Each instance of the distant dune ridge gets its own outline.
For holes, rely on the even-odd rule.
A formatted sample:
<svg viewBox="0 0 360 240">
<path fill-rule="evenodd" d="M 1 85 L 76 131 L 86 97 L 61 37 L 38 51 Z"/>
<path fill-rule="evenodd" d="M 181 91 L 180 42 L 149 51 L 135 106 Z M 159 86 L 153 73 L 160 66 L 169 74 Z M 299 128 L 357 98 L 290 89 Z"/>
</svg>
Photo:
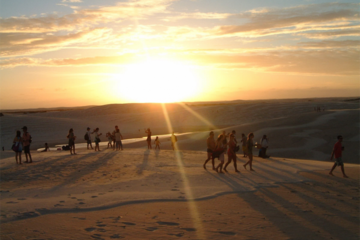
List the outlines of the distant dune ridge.
<svg viewBox="0 0 360 240">
<path fill-rule="evenodd" d="M 178 104 L 165 104 L 174 132 L 191 132 L 187 134 L 178 134 L 178 151 L 173 151 L 168 137 L 161 139 L 161 150 L 148 150 L 145 140 L 124 145 L 124 151 L 115 151 L 103 147 L 100 152 L 77 147 L 77 155 L 70 155 L 69 151 L 32 152 L 33 164 L 15 165 L 14 152 L 9 150 L 16 131 L 26 124 L 33 137 L 33 148 L 42 147 L 45 141 L 51 146 L 67 142 L 66 136 L 70 127 L 78 137 L 77 142 L 82 142 L 87 127 L 99 127 L 103 135 L 118 125 L 125 138 L 145 137 L 144 128 L 150 127 L 154 135 L 169 133 L 161 104 L 115 104 L 56 112 L 36 113 L 31 114 L 7 113 L 1 118 L 1 142 L 7 151 L 0 151 L 0 207 L 1 239 L 108 239 L 124 238 L 129 239 L 241 239 L 293 239 L 359 239 L 360 216 L 359 195 L 359 126 L 359 102 L 339 99 L 243 101 L 212 103 L 186 103 L 185 107 Z M 231 163 L 227 168 L 228 172 L 224 174 L 216 173 L 208 162 L 207 171 L 202 166 L 206 157 L 206 139 L 211 128 L 216 135 L 224 131 L 236 130 L 238 142 L 242 133 L 254 132 L 256 142 L 265 134 L 269 137 L 269 159 L 254 157 L 254 171 L 241 167 L 247 160 L 241 153 L 237 154 L 238 174 Z M 339 168 L 334 171 L 334 177 L 328 174 L 333 163 L 329 161 L 332 148 L 339 134 L 343 135 L 345 171 L 349 178 L 343 178 Z M 313 111 L 318 106 L 327 110 L 320 112 Z"/>
<path fill-rule="evenodd" d="M 241 133 L 255 132 L 255 141 L 259 141 L 263 134 L 267 134 L 270 140 L 269 154 L 281 157 L 297 157 L 305 159 L 312 159 L 327 160 L 338 134 L 344 135 L 344 143 L 346 150 L 347 161 L 357 163 L 359 159 L 359 102 L 346 99 L 333 98 L 335 99 L 296 99 L 217 102 L 175 103 L 165 104 L 174 132 L 197 132 L 192 134 L 179 137 L 179 146 L 185 150 L 205 150 L 205 140 L 208 134 L 208 130 L 215 130 L 216 135 L 220 133 L 220 129 L 237 130 L 237 138 L 240 139 Z M 87 127 L 94 128 L 98 127 L 103 134 L 102 138 L 105 142 L 105 133 L 113 130 L 115 125 L 119 126 L 124 138 L 145 137 L 144 128 L 151 128 L 153 136 L 169 133 L 168 127 L 164 115 L 162 104 L 150 103 L 135 103 L 133 104 L 114 104 L 99 106 L 80 107 L 61 111 L 45 112 L 30 114 L 22 114 L 6 113 L 1 119 L 1 145 L 6 149 L 10 149 L 16 130 L 26 125 L 33 138 L 32 148 L 35 149 L 43 146 L 46 141 L 51 146 L 58 144 L 67 143 L 66 135 L 72 127 L 77 137 L 76 143 L 85 142 L 83 138 Z M 126 145 L 126 147 L 147 147 L 142 142 Z M 314 107 L 325 108 L 325 112 L 315 112 Z M 161 146 L 166 149 L 170 149 L 170 143 L 164 142 Z M 196 112 L 202 119 L 191 113 Z"/>
</svg>

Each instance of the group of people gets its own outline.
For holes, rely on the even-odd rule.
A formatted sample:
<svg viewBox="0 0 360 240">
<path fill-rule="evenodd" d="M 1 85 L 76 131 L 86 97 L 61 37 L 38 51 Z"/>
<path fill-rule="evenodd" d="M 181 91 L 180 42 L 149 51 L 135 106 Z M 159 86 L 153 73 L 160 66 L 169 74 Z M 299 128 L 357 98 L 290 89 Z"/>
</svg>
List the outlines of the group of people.
<svg viewBox="0 0 360 240">
<path fill-rule="evenodd" d="M 240 148 L 236 139 L 236 131 L 234 130 L 230 133 L 226 134 L 226 131 L 225 131 L 217 137 L 216 142 L 215 140 L 213 131 L 209 132 L 209 136 L 207 139 L 207 158 L 203 164 L 203 168 L 206 169 L 206 165 L 211 159 L 212 163 L 212 167 L 216 172 L 223 173 L 223 170 L 227 173 L 227 167 L 232 161 L 236 172 L 239 172 L 237 165 L 237 158 L 236 153 Z M 243 157 L 248 157 L 248 161 L 242 166 L 246 169 L 248 165 L 250 167 L 250 171 L 254 171 L 252 166 L 253 158 L 253 150 L 255 147 L 259 148 L 259 157 L 266 158 L 271 157 L 265 154 L 268 148 L 268 139 L 266 135 L 262 137 L 259 144 L 253 142 L 254 134 L 250 132 L 247 137 L 243 133 L 242 135 L 241 142 L 243 154 Z M 331 160 L 335 157 L 335 162 L 329 173 L 332 176 L 334 169 L 338 166 L 340 166 L 344 178 L 348 178 L 344 170 L 344 165 L 342 159 L 342 151 L 344 151 L 344 147 L 341 145 L 343 138 L 340 134 L 337 138 L 338 140 L 335 144 L 332 152 L 330 160 Z M 217 157 L 221 162 L 215 167 L 215 160 Z M 228 157 L 228 160 L 225 164 L 225 153 Z M 226 139 L 229 138 L 229 141 Z"/>
<path fill-rule="evenodd" d="M 223 173 L 223 170 L 227 173 L 227 167 L 232 161 L 234 165 L 235 172 L 239 172 L 237 165 L 237 158 L 236 153 L 240 148 L 236 139 L 236 131 L 234 130 L 230 133 L 226 134 L 226 131 L 225 131 L 217 137 L 216 142 L 215 140 L 213 131 L 211 131 L 207 140 L 207 158 L 202 166 L 206 169 L 206 164 L 212 159 L 212 167 L 216 172 Z M 253 133 L 249 133 L 247 138 L 244 133 L 242 136 L 241 143 L 244 156 L 245 158 L 246 156 L 250 159 L 242 166 L 246 169 L 249 164 L 251 172 L 253 170 L 252 166 L 253 156 L 253 147 L 256 146 L 253 141 L 254 135 Z M 219 158 L 220 162 L 215 168 L 215 158 Z M 228 160 L 225 164 L 225 153 L 228 157 Z"/>
<path fill-rule="evenodd" d="M 150 129 L 150 128 L 145 129 L 145 131 L 147 135 L 147 140 L 146 138 L 148 149 L 152 149 L 152 141 L 151 136 L 152 138 L 152 133 Z M 171 142 L 172 149 L 175 150 L 176 148 L 177 137 L 176 137 L 174 132 L 172 132 L 172 134 L 170 138 Z M 155 147 L 155 149 L 160 149 L 160 141 L 158 136 L 157 135 L 154 141 Z"/>
<path fill-rule="evenodd" d="M 25 126 L 21 129 L 23 130 L 23 134 L 21 136 L 21 131 L 17 130 L 16 133 L 16 135 L 13 141 L 12 149 L 15 153 L 16 163 L 18 164 L 22 164 L 22 158 L 21 160 L 22 151 L 24 150 L 25 155 L 26 159 L 25 163 L 32 163 L 32 159 L 30 151 L 30 145 L 32 141 L 32 138 L 30 134 L 27 130 L 27 127 Z"/>
<path fill-rule="evenodd" d="M 237 159 L 236 152 L 240 150 L 236 137 L 236 131 L 234 130 L 230 133 L 226 134 L 226 131 L 219 135 L 215 142 L 214 133 L 212 130 L 207 139 L 207 158 L 202 166 L 206 169 L 206 164 L 212 159 L 212 166 L 215 171 L 220 173 L 227 172 L 227 167 L 232 161 L 236 172 L 240 172 L 237 168 Z M 268 139 L 266 135 L 263 135 L 259 144 L 253 142 L 254 137 L 254 133 L 249 133 L 247 137 L 243 134 L 240 142 L 242 146 L 243 157 L 248 157 L 248 161 L 242 166 L 246 169 L 249 165 L 250 171 L 254 171 L 252 166 L 253 158 L 253 151 L 254 147 L 259 148 L 259 157 L 266 158 L 270 157 L 266 153 L 268 146 Z M 17 130 L 13 143 L 12 150 L 15 152 L 16 164 L 22 164 L 21 154 L 24 149 L 26 159 L 25 163 L 32 163 L 32 158 L 30 152 L 30 145 L 32 141 L 32 138 L 26 126 L 22 127 L 23 133 L 21 136 L 21 131 Z M 342 159 L 342 151 L 344 151 L 344 147 L 342 145 L 343 138 L 340 134 L 337 138 L 338 140 L 334 146 L 330 160 L 331 160 L 335 157 L 335 162 L 329 173 L 332 176 L 334 169 L 338 166 L 340 166 L 344 178 L 348 178 L 344 170 L 344 165 Z M 117 125 L 112 133 L 108 132 L 106 136 L 108 139 L 108 148 L 119 150 L 123 150 L 122 140 L 123 138 Z M 92 135 L 94 134 L 95 151 L 100 151 L 99 145 L 101 133 L 99 133 L 99 128 L 95 128 L 93 131 L 88 127 L 84 138 L 87 142 L 87 149 L 94 149 L 92 145 Z M 71 128 L 67 136 L 71 155 L 76 154 L 75 149 L 75 141 L 76 137 L 72 128 Z M 152 149 L 151 136 L 152 134 L 150 128 L 144 130 L 147 136 L 148 149 Z M 171 136 L 171 141 L 173 150 L 176 149 L 177 138 L 173 132 Z M 154 141 L 155 149 L 160 149 L 160 141 L 158 135 Z M 215 160 L 217 157 L 221 162 L 215 167 Z M 48 144 L 45 142 L 45 152 L 49 149 Z M 228 160 L 225 164 L 225 153 L 228 156 Z"/>
</svg>

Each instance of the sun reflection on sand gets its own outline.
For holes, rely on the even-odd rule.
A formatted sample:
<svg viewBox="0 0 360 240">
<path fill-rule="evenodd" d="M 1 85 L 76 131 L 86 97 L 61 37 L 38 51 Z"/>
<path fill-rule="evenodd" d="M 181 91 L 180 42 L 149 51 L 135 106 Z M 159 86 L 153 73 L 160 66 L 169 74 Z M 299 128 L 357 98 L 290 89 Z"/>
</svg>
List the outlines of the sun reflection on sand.
<svg viewBox="0 0 360 240">
<path fill-rule="evenodd" d="M 193 225 L 196 229 L 198 229 L 197 233 L 197 237 L 200 239 L 205 239 L 205 235 L 197 206 L 195 201 L 193 195 L 188 178 L 187 177 L 181 156 L 180 152 L 179 151 L 177 143 L 175 143 L 175 149 L 174 154 L 179 170 L 184 186 L 184 188 L 189 206 L 192 219 Z M 166 108 L 165 104 L 161 104 L 162 106 L 164 117 L 166 121 L 168 129 L 168 131 L 172 133 L 173 131 L 172 125 Z"/>
</svg>

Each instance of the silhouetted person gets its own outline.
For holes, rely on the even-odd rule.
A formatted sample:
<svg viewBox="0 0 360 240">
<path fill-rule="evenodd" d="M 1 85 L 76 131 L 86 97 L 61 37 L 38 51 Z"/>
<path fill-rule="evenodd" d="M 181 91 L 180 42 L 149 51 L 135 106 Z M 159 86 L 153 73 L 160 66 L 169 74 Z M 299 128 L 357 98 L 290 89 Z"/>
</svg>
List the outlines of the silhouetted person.
<svg viewBox="0 0 360 240">
<path fill-rule="evenodd" d="M 154 139 L 155 149 L 159 149 L 160 151 L 160 141 L 157 135 L 155 141 Z"/>
<path fill-rule="evenodd" d="M 222 134 L 220 134 L 217 139 L 216 144 L 215 150 L 213 154 L 215 159 L 217 156 L 220 161 L 220 162 L 216 168 L 215 167 L 216 172 L 223 173 L 222 170 L 222 169 L 224 162 L 224 156 L 226 148 L 226 145 L 224 143 L 224 135 Z"/>
<path fill-rule="evenodd" d="M 245 169 L 248 164 L 250 165 L 250 170 L 253 171 L 254 171 L 252 167 L 253 155 L 253 149 L 254 145 L 253 141 L 254 135 L 253 133 L 249 133 L 248 137 L 246 142 L 247 154 L 249 158 L 249 160 L 243 165 Z"/>
<path fill-rule="evenodd" d="M 102 134 L 103 133 L 97 133 L 99 132 L 99 128 L 97 128 L 94 130 L 95 138 L 94 140 L 95 144 L 95 151 L 100 151 L 99 144 L 100 140 L 101 142 L 100 137 Z"/>
<path fill-rule="evenodd" d="M 236 149 L 236 144 L 233 133 L 231 135 L 230 133 L 229 141 L 228 146 L 229 144 L 228 153 L 228 161 L 225 165 L 224 167 L 224 171 L 227 172 L 226 168 L 231 162 L 232 160 L 234 165 L 235 171 L 235 172 L 239 172 L 237 168 L 237 163 L 236 154 L 235 147 Z"/>
<path fill-rule="evenodd" d="M 71 155 L 76 154 L 75 151 L 75 143 L 76 135 L 75 137 L 72 127 L 69 131 L 68 135 L 67 136 L 68 140 L 69 138 L 69 142 L 68 145 L 69 143 L 70 153 Z"/>
<path fill-rule="evenodd" d="M 206 165 L 209 160 L 211 159 L 212 160 L 212 164 L 213 170 L 215 170 L 213 154 L 213 152 L 215 149 L 216 144 L 215 143 L 214 134 L 212 130 L 209 134 L 209 137 L 207 139 L 207 158 L 204 163 L 203 165 L 204 169 L 206 169 Z"/>
<path fill-rule="evenodd" d="M 44 145 L 45 149 L 40 152 L 45 152 L 50 151 L 48 144 L 49 143 L 45 143 Z"/>
<path fill-rule="evenodd" d="M 146 129 L 145 128 L 145 132 L 147 135 L 147 139 L 146 139 L 148 147 L 148 149 L 152 149 L 151 140 L 151 134 L 152 134 L 150 130 L 150 128 Z"/>
<path fill-rule="evenodd" d="M 344 164 L 342 160 L 342 151 L 345 149 L 342 146 L 343 137 L 340 134 L 337 138 L 338 140 L 335 144 L 332 152 L 330 160 L 332 160 L 335 155 L 335 162 L 332 168 L 329 173 L 329 174 L 333 176 L 333 171 L 336 167 L 337 166 L 341 166 L 341 170 L 344 178 L 348 178 L 344 171 Z"/>
<path fill-rule="evenodd" d="M 174 133 L 173 131 L 171 137 L 171 143 L 173 151 L 174 150 L 176 149 L 177 138 Z"/>
<path fill-rule="evenodd" d="M 91 135 L 92 134 L 94 133 L 89 130 L 91 130 L 89 126 L 87 129 L 86 137 L 85 139 L 87 142 L 87 148 L 88 150 L 90 145 L 91 149 L 93 149 Z"/>
<path fill-rule="evenodd" d="M 244 133 L 242 133 L 242 137 L 241 141 L 242 145 L 243 157 L 244 157 L 248 156 L 246 154 L 247 148 L 246 147 L 246 143 L 247 139 Z"/>
<path fill-rule="evenodd" d="M 21 161 L 21 155 L 23 147 L 23 139 L 21 137 L 21 133 L 20 131 L 16 131 L 16 135 L 13 141 L 14 145 L 13 144 L 13 149 L 15 152 L 16 163 L 18 164 L 22 164 Z"/>
<path fill-rule="evenodd" d="M 32 163 L 32 159 L 30 151 L 30 145 L 32 141 L 32 137 L 31 136 L 27 131 L 27 127 L 25 126 L 21 129 L 23 129 L 23 134 L 22 138 L 24 151 L 26 159 L 25 163 Z"/>
</svg>

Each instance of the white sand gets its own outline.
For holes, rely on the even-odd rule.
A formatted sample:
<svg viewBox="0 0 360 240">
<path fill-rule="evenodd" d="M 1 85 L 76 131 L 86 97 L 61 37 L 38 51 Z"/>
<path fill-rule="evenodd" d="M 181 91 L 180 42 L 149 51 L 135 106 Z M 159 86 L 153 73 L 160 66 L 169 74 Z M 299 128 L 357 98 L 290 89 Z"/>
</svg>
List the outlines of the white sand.
<svg viewBox="0 0 360 240">
<path fill-rule="evenodd" d="M 179 151 L 171 151 L 168 137 L 162 138 L 161 151 L 147 150 L 145 141 L 128 141 L 123 152 L 103 148 L 100 153 L 77 147 L 77 155 L 71 156 L 68 151 L 33 152 L 33 164 L 16 165 L 13 151 L 1 152 L 0 169 L 1 239 L 109 239 L 125 237 L 131 239 L 176 239 L 184 237 L 191 239 L 264 239 L 268 238 L 279 239 L 359 239 L 359 184 L 360 168 L 358 164 L 349 164 L 359 162 L 359 110 L 355 105 L 327 100 L 327 104 L 341 109 L 318 113 L 298 109 L 306 109 L 305 102 L 299 101 L 274 102 L 264 107 L 257 101 L 253 105 L 203 106 L 191 107 L 204 115 L 223 109 L 236 110 L 229 115 L 222 115 L 226 132 L 235 129 L 239 133 L 252 131 L 259 140 L 263 133 L 270 137 L 269 159 L 254 158 L 254 173 L 242 168 L 246 160 L 238 153 L 238 167 L 241 173 L 235 173 L 232 163 L 228 168 L 229 173 L 219 174 L 213 171 L 209 162 L 207 171 L 201 167 L 206 157 L 205 144 L 208 131 L 185 134 L 178 137 Z M 9 115 L 1 118 L 2 140 L 12 138 L 12 128 L 27 124 L 35 139 L 50 138 L 54 143 L 63 143 L 65 138 L 59 138 L 60 130 L 73 124 L 83 125 L 90 113 L 101 113 L 101 119 L 110 126 L 118 122 L 123 133 L 136 138 L 136 133 L 130 135 L 131 129 L 147 127 L 148 121 L 141 122 L 145 115 L 137 111 L 144 110 L 141 104 L 134 109 L 129 107 L 127 114 L 105 114 L 120 106 L 98 106 L 96 111 L 90 109 L 57 113 L 26 115 Z M 345 169 L 350 178 L 342 179 L 340 169 L 335 170 L 335 177 L 328 176 L 328 172 L 333 163 L 328 161 L 337 134 L 344 135 L 344 153 Z M 189 113 L 186 119 L 182 120 L 187 130 L 202 123 Z M 166 126 L 159 126 L 154 134 L 166 133 Z M 221 125 L 221 119 L 207 117 L 215 125 Z M 180 116 L 183 112 L 173 111 L 170 116 Z M 255 119 L 249 122 L 243 122 L 238 119 Z M 266 118 L 266 112 L 277 119 Z M 180 122 L 174 120 L 174 126 L 179 126 Z M 203 123 L 202 128 L 210 127 Z M 243 118 L 244 111 L 249 114 Z M 153 118 L 155 123 L 161 120 Z"/>
</svg>

